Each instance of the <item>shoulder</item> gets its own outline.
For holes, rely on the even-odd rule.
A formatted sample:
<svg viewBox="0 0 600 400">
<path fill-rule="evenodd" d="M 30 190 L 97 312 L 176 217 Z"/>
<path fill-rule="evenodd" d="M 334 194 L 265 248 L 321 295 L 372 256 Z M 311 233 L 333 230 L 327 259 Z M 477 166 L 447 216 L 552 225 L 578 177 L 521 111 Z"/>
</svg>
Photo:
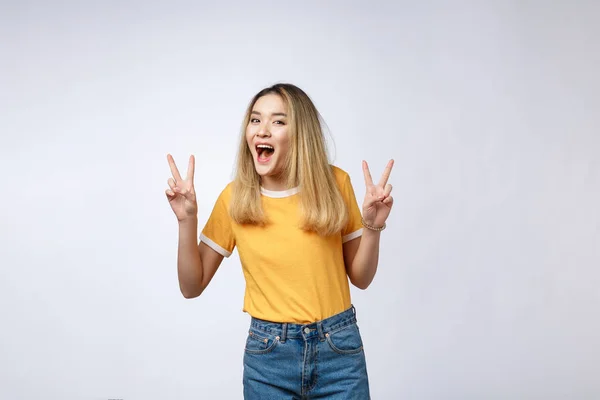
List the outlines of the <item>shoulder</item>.
<svg viewBox="0 0 600 400">
<path fill-rule="evenodd" d="M 218 196 L 217 201 L 221 201 L 225 203 L 224 204 L 228 205 L 230 201 L 232 196 L 233 182 L 229 182 L 220 192 Z"/>
<path fill-rule="evenodd" d="M 339 167 L 334 165 L 330 165 L 336 181 L 339 187 L 343 187 L 345 185 L 350 181 L 350 177 L 348 173 L 346 171 Z"/>
<path fill-rule="evenodd" d="M 222 195 L 226 195 L 231 196 L 232 191 L 233 187 L 233 181 L 231 181 L 225 186 L 221 193 Z"/>
</svg>

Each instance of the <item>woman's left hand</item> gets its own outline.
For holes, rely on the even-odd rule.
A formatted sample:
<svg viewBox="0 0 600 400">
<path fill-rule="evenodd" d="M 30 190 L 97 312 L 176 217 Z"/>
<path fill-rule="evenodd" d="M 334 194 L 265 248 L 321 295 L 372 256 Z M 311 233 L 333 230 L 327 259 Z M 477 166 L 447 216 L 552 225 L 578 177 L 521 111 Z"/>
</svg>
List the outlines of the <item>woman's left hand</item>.
<svg viewBox="0 0 600 400">
<path fill-rule="evenodd" d="M 362 164 L 366 187 L 365 198 L 363 204 L 363 218 L 366 224 L 378 228 L 383 226 L 389 215 L 393 204 L 393 199 L 391 195 L 392 185 L 387 183 L 389 177 L 395 160 L 390 160 L 387 165 L 381 178 L 377 185 L 373 184 L 370 172 L 366 160 Z"/>
</svg>

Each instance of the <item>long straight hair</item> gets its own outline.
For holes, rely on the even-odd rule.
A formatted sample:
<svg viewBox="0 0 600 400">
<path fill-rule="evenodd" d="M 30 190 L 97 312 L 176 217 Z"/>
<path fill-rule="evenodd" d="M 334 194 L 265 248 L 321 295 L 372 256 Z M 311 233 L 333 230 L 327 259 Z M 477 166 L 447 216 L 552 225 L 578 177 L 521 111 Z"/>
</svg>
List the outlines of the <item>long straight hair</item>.
<svg viewBox="0 0 600 400">
<path fill-rule="evenodd" d="M 252 109 L 259 98 L 269 94 L 275 94 L 280 96 L 287 108 L 289 119 L 290 146 L 284 162 L 283 174 L 286 178 L 286 188 L 299 187 L 301 228 L 307 231 L 312 231 L 324 236 L 332 235 L 341 231 L 347 222 L 348 216 L 346 206 L 335 179 L 332 167 L 329 163 L 326 150 L 326 145 L 321 123 L 322 119 L 313 102 L 305 92 L 292 84 L 280 83 L 262 90 L 255 95 L 249 104 L 244 117 L 233 186 L 230 213 L 233 220 L 239 224 L 266 225 L 268 221 L 262 206 L 260 188 L 260 176 L 256 171 L 253 158 L 246 139 L 246 129 L 250 121 Z"/>
</svg>

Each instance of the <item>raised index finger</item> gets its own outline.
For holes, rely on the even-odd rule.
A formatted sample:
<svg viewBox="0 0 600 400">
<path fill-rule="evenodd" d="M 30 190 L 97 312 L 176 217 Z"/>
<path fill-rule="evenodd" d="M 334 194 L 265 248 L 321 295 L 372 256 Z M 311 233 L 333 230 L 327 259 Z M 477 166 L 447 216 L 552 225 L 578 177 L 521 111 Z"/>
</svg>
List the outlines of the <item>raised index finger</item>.
<svg viewBox="0 0 600 400">
<path fill-rule="evenodd" d="M 189 161 L 186 179 L 191 181 L 193 182 L 195 167 L 195 157 L 192 155 L 191 154 Z"/>
<path fill-rule="evenodd" d="M 167 158 L 169 163 L 170 169 L 174 178 L 175 178 L 176 182 L 178 182 L 182 181 L 182 179 L 178 170 L 175 164 L 173 157 L 169 154 L 168 153 Z"/>
<path fill-rule="evenodd" d="M 393 159 L 389 161 L 386 167 L 380 180 L 379 184 L 381 187 L 385 187 L 385 184 L 386 186 L 388 180 L 391 173 L 392 168 L 394 164 L 394 160 Z"/>
<path fill-rule="evenodd" d="M 363 170 L 365 182 L 366 186 L 368 187 L 373 185 L 372 179 L 368 166 L 367 162 L 363 160 L 362 166 L 363 164 Z"/>
</svg>

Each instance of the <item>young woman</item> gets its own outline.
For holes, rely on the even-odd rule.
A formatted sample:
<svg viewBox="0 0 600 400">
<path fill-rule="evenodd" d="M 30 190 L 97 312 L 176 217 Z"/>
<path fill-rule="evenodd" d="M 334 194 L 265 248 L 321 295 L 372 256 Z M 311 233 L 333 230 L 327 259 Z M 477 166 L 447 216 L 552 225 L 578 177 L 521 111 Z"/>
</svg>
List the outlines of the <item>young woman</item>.
<svg viewBox="0 0 600 400">
<path fill-rule="evenodd" d="M 195 157 L 190 157 L 186 179 L 182 178 L 171 155 L 167 155 L 172 174 L 166 194 L 179 223 L 178 274 L 181 293 L 187 298 L 198 297 L 208 285 L 222 261 L 237 247 L 246 283 L 243 309 L 251 318 L 244 354 L 243 386 L 245 399 L 369 399 L 369 385 L 363 345 L 351 300 L 348 280 L 358 288 L 366 289 L 373 279 L 377 268 L 380 236 L 392 207 L 391 185 L 387 183 L 394 161 L 388 163 L 379 183 L 373 183 L 367 163 L 363 161 L 366 192 L 361 214 L 348 173 L 329 164 L 318 111 L 305 92 L 292 84 L 278 84 L 260 91 L 250 102 L 244 120 L 235 178 L 220 194 L 202 231 L 198 236 L 197 198 L 193 185 Z"/>
</svg>

